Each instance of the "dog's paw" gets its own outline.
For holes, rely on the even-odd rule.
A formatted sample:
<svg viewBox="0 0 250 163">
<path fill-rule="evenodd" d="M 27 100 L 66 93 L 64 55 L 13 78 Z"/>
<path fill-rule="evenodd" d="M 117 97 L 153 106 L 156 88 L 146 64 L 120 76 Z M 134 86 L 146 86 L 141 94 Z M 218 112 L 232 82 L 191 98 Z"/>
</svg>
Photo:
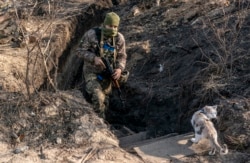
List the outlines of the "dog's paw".
<svg viewBox="0 0 250 163">
<path fill-rule="evenodd" d="M 189 139 L 194 143 L 197 143 L 196 139 L 194 138 Z"/>
</svg>

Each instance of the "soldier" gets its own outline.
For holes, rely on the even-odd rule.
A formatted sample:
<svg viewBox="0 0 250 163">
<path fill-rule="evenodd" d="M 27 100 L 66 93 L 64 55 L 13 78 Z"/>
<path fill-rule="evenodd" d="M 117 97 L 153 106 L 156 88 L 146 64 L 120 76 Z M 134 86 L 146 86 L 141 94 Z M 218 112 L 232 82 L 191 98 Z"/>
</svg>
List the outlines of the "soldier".
<svg viewBox="0 0 250 163">
<path fill-rule="evenodd" d="M 114 12 L 111 12 L 106 14 L 102 27 L 94 28 L 89 30 L 85 33 L 77 50 L 77 55 L 84 60 L 83 72 L 86 85 L 85 84 L 85 89 L 87 93 L 91 96 L 91 101 L 96 112 L 99 113 L 100 117 L 105 118 L 105 112 L 109 105 L 109 96 L 112 90 L 112 82 L 110 78 L 105 75 L 104 70 L 107 68 L 104 63 L 102 57 L 107 58 L 114 71 L 111 77 L 115 80 L 119 80 L 123 71 L 124 71 L 126 64 L 126 59 L 127 57 L 124 37 L 118 30 L 119 25 L 120 21 L 120 17 Z"/>
</svg>

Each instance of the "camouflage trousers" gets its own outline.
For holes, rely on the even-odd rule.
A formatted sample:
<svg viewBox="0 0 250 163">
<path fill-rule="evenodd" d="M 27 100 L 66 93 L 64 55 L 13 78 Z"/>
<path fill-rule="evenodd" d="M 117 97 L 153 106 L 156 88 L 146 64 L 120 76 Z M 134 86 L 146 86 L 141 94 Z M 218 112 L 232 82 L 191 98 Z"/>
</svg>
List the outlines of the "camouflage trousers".
<svg viewBox="0 0 250 163">
<path fill-rule="evenodd" d="M 86 88 L 86 92 L 91 96 L 91 101 L 95 111 L 99 114 L 100 117 L 105 118 L 105 113 L 109 106 L 109 96 L 112 90 L 112 85 L 110 80 L 108 79 L 104 79 L 101 81 L 97 79 L 97 75 L 95 74 L 87 74 L 89 75 L 85 75 Z"/>
</svg>

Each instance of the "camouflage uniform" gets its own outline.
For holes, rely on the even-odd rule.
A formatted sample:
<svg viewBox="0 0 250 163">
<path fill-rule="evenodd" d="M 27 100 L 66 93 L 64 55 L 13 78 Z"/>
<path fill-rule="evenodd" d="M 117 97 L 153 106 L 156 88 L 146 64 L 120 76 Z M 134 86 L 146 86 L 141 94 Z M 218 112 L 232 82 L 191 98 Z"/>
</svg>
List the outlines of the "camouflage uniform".
<svg viewBox="0 0 250 163">
<path fill-rule="evenodd" d="M 91 29 L 85 33 L 82 39 L 79 47 L 77 51 L 77 54 L 79 57 L 84 59 L 83 73 L 84 75 L 86 86 L 86 91 L 90 96 L 91 94 L 91 100 L 95 111 L 99 112 L 102 117 L 103 117 L 105 112 L 108 107 L 109 96 L 112 90 L 112 84 L 110 79 L 104 77 L 102 81 L 98 80 L 97 75 L 102 73 L 102 70 L 94 65 L 94 57 L 96 56 L 100 57 L 99 50 L 100 45 L 99 43 L 98 36 L 95 29 Z M 113 66 L 114 69 L 119 68 L 123 71 L 125 69 L 126 63 L 127 53 L 126 55 L 125 41 L 124 36 L 120 33 L 118 32 L 117 36 L 114 37 L 115 42 L 116 56 L 115 63 L 113 63 L 114 67 Z M 104 36 L 103 41 L 105 43 L 110 44 L 108 45 L 113 45 L 113 37 L 109 37 L 109 38 Z M 114 59 L 114 55 L 109 56 L 109 58 L 111 57 Z M 104 58 L 108 56 L 105 56 L 105 55 L 109 55 L 104 53 Z M 110 62 L 114 62 L 114 60 L 113 61 Z"/>
</svg>

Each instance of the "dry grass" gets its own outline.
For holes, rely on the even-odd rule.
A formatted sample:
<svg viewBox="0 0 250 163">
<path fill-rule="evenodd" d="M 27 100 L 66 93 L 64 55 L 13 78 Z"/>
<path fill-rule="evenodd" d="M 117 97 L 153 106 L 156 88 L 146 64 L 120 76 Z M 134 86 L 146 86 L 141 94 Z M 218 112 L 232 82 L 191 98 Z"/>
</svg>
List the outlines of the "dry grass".
<svg viewBox="0 0 250 163">
<path fill-rule="evenodd" d="M 235 17 L 229 16 L 231 11 L 230 8 L 222 7 L 210 13 L 214 18 L 214 14 L 223 17 L 223 21 L 217 21 L 216 19 L 212 19 L 209 15 L 204 18 L 202 22 L 204 27 L 203 35 L 204 35 L 209 45 L 212 49 L 211 51 L 206 51 L 199 46 L 198 40 L 193 38 L 193 40 L 199 48 L 202 55 L 203 61 L 199 63 L 204 64 L 204 68 L 197 74 L 196 80 L 202 81 L 201 84 L 202 89 L 196 92 L 197 95 L 202 97 L 203 101 L 209 101 L 213 99 L 217 96 L 224 98 L 220 93 L 220 90 L 223 90 L 226 86 L 230 84 L 234 77 L 235 73 L 236 63 L 244 59 L 249 58 L 249 54 L 238 54 L 236 49 L 239 49 L 239 45 L 241 41 L 239 38 L 244 22 L 244 20 L 247 16 L 247 9 L 243 8 L 237 12 Z M 202 73 L 205 78 L 199 78 Z M 239 1 L 238 4 L 243 3 L 243 1 Z"/>
</svg>

